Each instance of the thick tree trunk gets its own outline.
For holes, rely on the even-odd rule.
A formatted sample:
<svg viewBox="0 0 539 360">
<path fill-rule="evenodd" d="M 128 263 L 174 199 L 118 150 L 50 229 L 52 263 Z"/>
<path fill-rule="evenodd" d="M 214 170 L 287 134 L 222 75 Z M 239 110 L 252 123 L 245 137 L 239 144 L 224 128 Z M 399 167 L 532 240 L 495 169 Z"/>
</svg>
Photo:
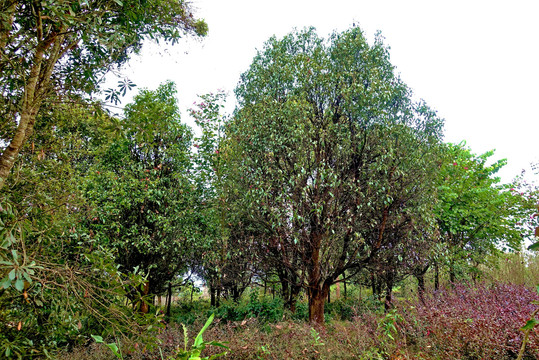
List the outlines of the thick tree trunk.
<svg viewBox="0 0 539 360">
<path fill-rule="evenodd" d="M 324 324 L 324 307 L 326 299 L 328 295 L 330 284 L 327 279 L 321 280 L 321 266 L 320 251 L 322 239 L 322 234 L 312 233 L 309 240 L 311 248 L 308 270 L 308 291 L 309 313 L 309 320 L 311 323 Z"/>
<path fill-rule="evenodd" d="M 280 278 L 281 286 L 281 296 L 283 300 L 283 302 L 288 303 L 288 302 L 290 298 L 290 286 L 286 278 Z"/>
<path fill-rule="evenodd" d="M 286 303 L 292 314 L 296 313 L 297 307 L 296 309 L 298 295 L 300 294 L 302 288 L 299 286 L 294 285 L 290 284 L 290 290 L 289 297 Z"/>
<path fill-rule="evenodd" d="M 329 286 L 323 285 L 325 286 L 318 286 L 309 288 L 309 322 L 313 323 L 322 324 L 324 323 L 324 310 L 326 298 L 328 295 L 329 290 Z"/>
<path fill-rule="evenodd" d="M 386 290 L 386 292 L 384 306 L 386 312 L 390 310 L 393 306 L 392 305 L 392 289 L 388 287 Z"/>
<path fill-rule="evenodd" d="M 386 290 L 384 306 L 386 312 L 393 308 L 392 299 L 392 290 L 394 283 L 393 278 L 391 275 L 386 281 Z"/>
<path fill-rule="evenodd" d="M 233 286 L 231 290 L 232 292 L 232 299 L 234 302 L 238 302 L 240 298 L 240 292 L 237 286 Z"/>
<path fill-rule="evenodd" d="M 344 299 L 347 299 L 347 281 L 345 280 L 343 281 L 344 295 Z"/>
</svg>

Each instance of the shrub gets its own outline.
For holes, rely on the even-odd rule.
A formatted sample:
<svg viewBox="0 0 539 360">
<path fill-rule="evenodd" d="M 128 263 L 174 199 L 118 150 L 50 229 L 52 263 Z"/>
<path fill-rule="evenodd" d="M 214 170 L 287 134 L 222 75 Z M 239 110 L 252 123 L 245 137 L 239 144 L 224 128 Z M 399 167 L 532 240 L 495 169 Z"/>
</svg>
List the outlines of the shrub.
<svg viewBox="0 0 539 360">
<path fill-rule="evenodd" d="M 358 307 L 357 300 L 347 299 L 341 298 L 330 303 L 326 303 L 324 311 L 327 319 L 331 319 L 340 320 L 351 320 L 358 312 Z"/>
<path fill-rule="evenodd" d="M 197 300 L 192 302 L 179 302 L 171 307 L 171 321 L 187 325 L 190 325 L 198 321 L 201 321 L 209 316 L 212 312 L 208 301 Z"/>
<path fill-rule="evenodd" d="M 515 359 L 522 341 L 522 333 L 519 329 L 525 324 L 535 307 L 531 302 L 539 297 L 533 290 L 522 285 L 496 284 L 481 284 L 476 286 L 455 285 L 454 289 L 445 289 L 425 297 L 424 303 L 418 302 L 407 303 L 402 311 L 406 321 L 405 328 L 408 345 L 414 345 L 422 349 L 427 349 L 432 355 L 460 359 Z M 531 359 L 539 358 L 539 335 L 537 331 L 531 333 L 527 349 L 527 356 Z"/>
<path fill-rule="evenodd" d="M 279 298 L 274 299 L 267 297 L 260 298 L 256 292 L 251 292 L 249 301 L 245 303 L 236 303 L 232 301 L 224 301 L 216 311 L 216 316 L 224 321 L 241 321 L 250 318 L 256 318 L 261 322 L 277 322 L 283 318 L 283 301 Z"/>
</svg>

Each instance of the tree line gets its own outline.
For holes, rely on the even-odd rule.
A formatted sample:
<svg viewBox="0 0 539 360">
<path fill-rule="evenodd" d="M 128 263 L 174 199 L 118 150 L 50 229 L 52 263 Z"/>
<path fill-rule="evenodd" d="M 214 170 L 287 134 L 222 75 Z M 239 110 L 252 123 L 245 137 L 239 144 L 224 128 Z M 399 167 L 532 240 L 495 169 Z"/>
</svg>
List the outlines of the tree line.
<svg viewBox="0 0 539 360">
<path fill-rule="evenodd" d="M 194 19 L 185 3 L 154 0 L 141 7 L 129 1 L 70 1 L 58 3 L 8 1 L 1 4 L 0 45 L 2 141 L 6 146 L 0 159 L 1 199 L 0 352 L 41 356 L 51 348 L 85 342 L 89 334 L 141 333 L 153 326 L 156 316 L 149 311 L 156 295 L 171 296 L 179 288 L 202 278 L 209 290 L 212 305 L 218 306 L 221 298 L 239 299 L 244 290 L 255 282 L 276 282 L 286 305 L 293 312 L 301 292 L 307 295 L 310 322 L 324 322 L 324 306 L 332 285 L 354 281 L 370 287 L 390 306 L 393 286 L 406 277 L 416 277 L 420 297 L 425 290 L 425 274 L 434 271 L 436 288 L 444 271 L 452 282 L 464 277 L 478 278 L 489 257 L 509 248 L 519 251 L 531 224 L 537 191 L 518 179 L 512 184 L 501 184 L 496 174 L 506 161 L 490 162 L 493 152 L 477 155 L 464 145 L 443 143 L 443 120 L 403 83 L 389 59 L 389 51 L 379 34 L 371 45 L 357 26 L 321 39 L 313 28 L 293 32 L 281 39 L 270 38 L 241 77 L 235 92 L 238 106 L 232 115 L 223 116 L 224 93 L 204 94 L 190 114 L 197 124 L 196 132 L 181 121 L 174 83 L 166 82 L 156 90 L 142 89 L 119 115 L 114 115 L 88 95 L 97 92 L 100 77 L 110 68 L 125 63 L 148 36 L 175 42 L 182 34 L 204 35 L 208 29 L 203 21 Z M 109 92 L 109 99 L 116 100 L 128 84 Z"/>
</svg>

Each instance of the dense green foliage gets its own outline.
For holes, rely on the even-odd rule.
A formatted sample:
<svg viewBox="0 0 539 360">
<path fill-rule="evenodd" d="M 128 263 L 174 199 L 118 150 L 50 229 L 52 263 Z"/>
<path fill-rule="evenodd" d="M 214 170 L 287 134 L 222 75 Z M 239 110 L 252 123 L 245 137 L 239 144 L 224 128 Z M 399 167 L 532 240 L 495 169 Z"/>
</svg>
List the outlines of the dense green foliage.
<svg viewBox="0 0 539 360">
<path fill-rule="evenodd" d="M 240 173 L 251 218 L 263 232 L 264 239 L 257 246 L 278 257 L 277 266 L 285 268 L 289 276 L 307 290 L 310 303 L 310 320 L 323 322 L 323 304 L 330 286 L 347 270 L 356 271 L 374 262 L 386 248 L 395 249 L 421 227 L 429 226 L 433 193 L 432 186 L 438 139 L 441 135 L 441 121 L 422 103 L 412 103 L 410 91 L 393 72 L 387 50 L 379 37 L 371 47 L 358 27 L 339 34 L 334 34 L 328 42 L 318 37 L 313 29 L 291 34 L 281 40 L 271 39 L 255 59 L 249 70 L 244 74 L 236 91 L 240 105 L 231 124 L 230 138 L 237 150 L 237 166 L 233 169 Z"/>
<path fill-rule="evenodd" d="M 46 2 L 0 1 L 1 139 L 7 146 L 0 160 L 0 355 L 9 358 L 55 357 L 55 351 L 87 344 L 91 337 L 147 348 L 157 345 L 173 358 L 199 355 L 207 344 L 198 336 L 195 344 L 159 343 L 167 333 L 162 324 L 178 321 L 197 324 L 214 312 L 226 328 L 258 322 L 265 331 L 284 319 L 311 322 L 308 356 L 317 357 L 327 338 L 318 325 L 349 320 L 356 337 L 370 330 L 369 344 L 360 348 L 379 359 L 409 348 L 408 338 L 427 344 L 425 330 L 435 333 L 439 353 L 424 351 L 424 355 L 461 354 L 442 330 L 448 324 L 427 314 L 429 305 L 441 312 L 465 314 L 463 298 L 532 298 L 527 288 L 477 285 L 482 277 L 531 284 L 534 259 L 518 253 L 536 225 L 537 188 L 517 178 L 513 184 L 501 184 L 495 173 L 506 161 L 489 162 L 493 152 L 477 155 L 463 145 L 442 143 L 442 120 L 423 102 L 414 102 L 411 90 L 399 78 L 379 34 L 371 45 L 357 26 L 323 40 L 312 28 L 294 32 L 281 39 L 270 38 L 241 79 L 236 90 L 238 105 L 233 115 L 223 116 L 225 93 L 203 95 L 190 113 L 198 127 L 193 130 L 181 122 L 174 83 L 166 82 L 154 90 L 142 89 L 119 116 L 108 114 L 103 105 L 86 99 L 100 85 L 98 80 L 111 66 L 124 64 L 146 37 L 174 42 L 184 33 L 205 35 L 206 24 L 192 17 L 185 2 L 152 0 L 139 7 L 130 1 L 83 1 Z M 510 322 L 521 322 L 526 313 L 516 313 L 495 324 L 499 330 L 474 332 L 457 316 L 452 321 L 455 331 L 470 331 L 469 354 L 491 354 L 477 339 L 488 333 L 499 352 L 514 351 L 520 334 L 506 330 Z M 454 286 L 445 303 L 429 289 L 440 290 L 445 284 Z M 113 102 L 133 84 L 127 82 L 118 90 L 107 91 L 105 96 Z M 209 305 L 192 301 L 197 287 L 206 288 L 195 297 L 209 297 Z M 418 299 L 410 313 L 403 313 L 403 300 Z M 261 346 L 254 355 L 270 358 L 271 349 Z M 173 296 L 181 292 L 185 303 L 173 308 Z M 519 275 L 508 264 L 521 262 Z M 460 281 L 471 281 L 472 287 L 463 289 Z M 496 315 L 496 306 L 483 308 Z M 207 321 L 201 333 L 211 330 Z M 512 346 L 499 345 L 509 338 Z M 537 349 L 533 335 L 529 346 Z"/>
<path fill-rule="evenodd" d="M 122 271 L 132 272 L 136 269 L 147 277 L 147 288 L 144 294 L 161 294 L 177 274 L 186 272 L 190 253 L 193 248 L 193 237 L 197 215 L 195 210 L 196 190 L 189 178 L 192 169 L 190 157 L 191 131 L 180 120 L 174 84 L 167 83 L 160 86 L 156 91 L 142 90 L 125 109 L 125 117 L 121 125 L 121 134 L 105 148 L 101 149 L 96 163 L 89 169 L 85 184 L 85 196 L 89 201 L 88 227 L 95 235 L 95 242 L 114 250 L 116 262 Z"/>
<path fill-rule="evenodd" d="M 0 157 L 0 188 L 3 186 L 25 142 L 32 133 L 38 115 L 44 102 L 51 101 L 56 103 L 71 99 L 69 95 L 85 93 L 90 94 L 94 93 L 104 75 L 114 67 L 124 64 L 133 52 L 139 51 L 145 39 L 163 40 L 174 44 L 184 34 L 206 35 L 207 27 L 205 22 L 194 18 L 187 3 L 179 0 L 170 1 L 152 0 L 143 2 L 126 0 L 89 1 L 85 0 L 53 1 L 13 0 L 1 0 L 0 5 L 0 72 L 2 76 L 0 96 L 1 136 L 6 145 Z M 111 91 L 108 97 L 117 101 L 119 91 Z"/>
</svg>

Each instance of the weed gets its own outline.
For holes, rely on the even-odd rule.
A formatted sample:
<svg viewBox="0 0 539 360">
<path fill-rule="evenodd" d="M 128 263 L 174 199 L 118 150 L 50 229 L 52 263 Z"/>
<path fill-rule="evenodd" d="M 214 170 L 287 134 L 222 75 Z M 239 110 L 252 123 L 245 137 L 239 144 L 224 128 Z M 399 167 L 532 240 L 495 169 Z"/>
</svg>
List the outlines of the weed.
<svg viewBox="0 0 539 360">
<path fill-rule="evenodd" d="M 323 346 L 325 345 L 321 338 L 319 333 L 315 329 L 311 327 L 310 332 L 311 336 L 313 340 L 313 346 Z"/>
</svg>

